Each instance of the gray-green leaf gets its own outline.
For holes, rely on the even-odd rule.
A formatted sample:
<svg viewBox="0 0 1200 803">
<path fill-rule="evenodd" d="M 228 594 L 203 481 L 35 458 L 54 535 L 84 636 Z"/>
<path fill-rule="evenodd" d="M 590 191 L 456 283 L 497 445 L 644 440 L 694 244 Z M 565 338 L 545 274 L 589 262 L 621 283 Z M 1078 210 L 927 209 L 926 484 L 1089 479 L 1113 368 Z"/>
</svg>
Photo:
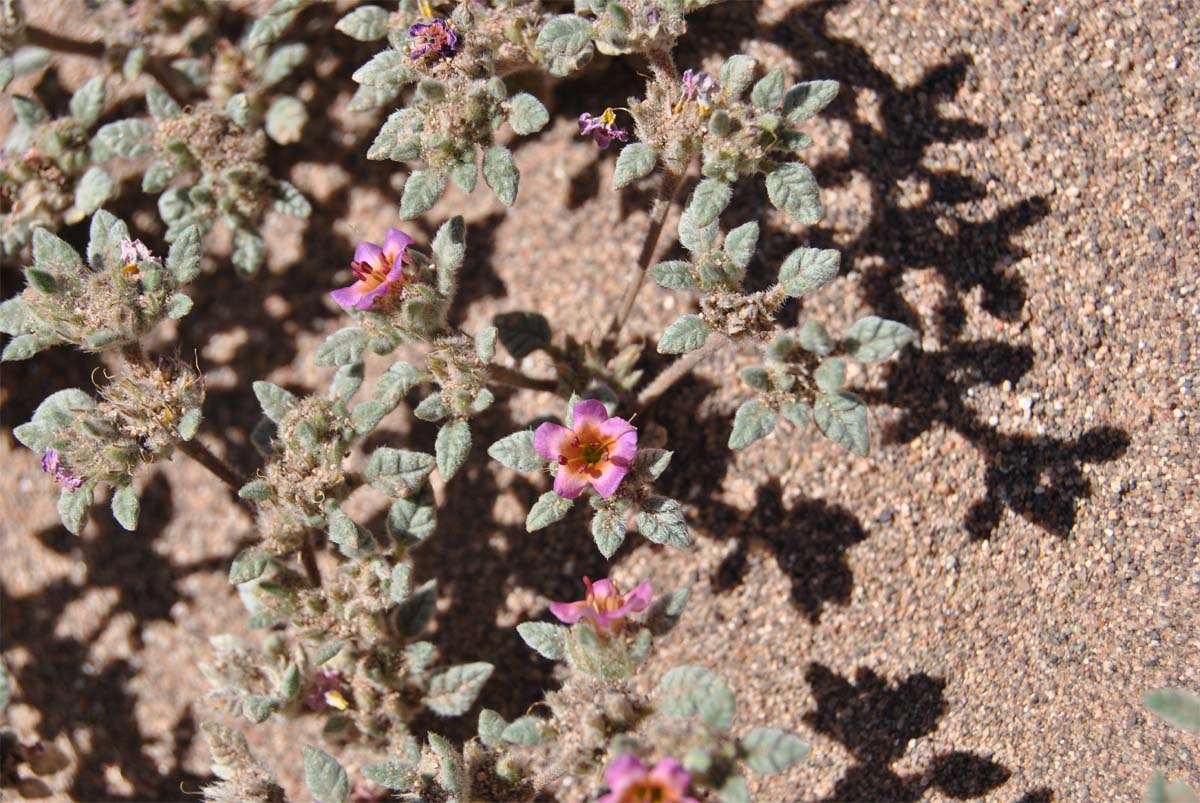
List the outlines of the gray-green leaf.
<svg viewBox="0 0 1200 803">
<path fill-rule="evenodd" d="M 359 41 L 373 41 L 381 39 L 388 34 L 387 22 L 389 14 L 386 10 L 377 6 L 369 5 L 358 8 L 340 19 L 335 26 L 336 30 Z"/>
<path fill-rule="evenodd" d="M 695 286 L 696 282 L 693 276 L 690 262 L 681 260 L 659 262 L 650 268 L 650 276 L 661 286 L 668 289 L 685 290 Z"/>
<path fill-rule="evenodd" d="M 480 691 L 494 671 L 493 665 L 484 661 L 451 667 L 436 674 L 432 677 L 424 702 L 427 707 L 435 713 L 444 716 L 457 716 L 466 712 L 474 703 Z"/>
<path fill-rule="evenodd" d="M 392 759 L 362 767 L 363 774 L 369 779 L 389 790 L 406 792 L 414 789 L 419 779 L 417 768 L 408 762 L 397 759 Z"/>
<path fill-rule="evenodd" d="M 253 390 L 265 414 L 277 424 L 282 422 L 285 417 L 294 407 L 298 400 L 294 394 L 270 382 L 260 380 L 253 383 Z"/>
<path fill-rule="evenodd" d="M 822 394 L 816 400 L 813 411 L 813 420 L 824 435 L 845 448 L 860 455 L 866 455 L 869 449 L 869 441 L 867 411 L 863 402 L 852 394 L 842 391 Z"/>
<path fill-rule="evenodd" d="M 131 486 L 126 486 L 116 490 L 113 494 L 110 505 L 115 518 L 126 531 L 136 531 L 140 508 L 140 502 L 135 489 Z"/>
<path fill-rule="evenodd" d="M 620 189 L 636 181 L 649 175 L 653 171 L 657 161 L 657 156 L 653 149 L 643 143 L 636 142 L 626 145 L 620 152 L 615 168 L 612 181 L 612 186 L 614 190 Z"/>
<path fill-rule="evenodd" d="M 507 467 L 519 471 L 531 471 L 542 468 L 546 461 L 534 450 L 533 432 L 529 430 L 523 430 L 505 437 L 491 445 L 488 450 L 488 455 Z"/>
<path fill-rule="evenodd" d="M 359 362 L 366 348 L 369 337 L 365 331 L 357 327 L 346 327 L 332 334 L 318 348 L 313 361 L 320 366 L 343 366 Z"/>
<path fill-rule="evenodd" d="M 485 152 L 483 163 L 483 174 L 486 182 L 503 204 L 510 207 L 515 201 L 519 183 L 519 175 L 515 161 L 511 152 L 502 145 L 494 145 Z"/>
<path fill-rule="evenodd" d="M 349 779 L 345 770 L 333 757 L 319 749 L 305 745 L 303 753 L 306 785 L 314 797 L 321 803 L 344 803 L 349 799 L 350 791 Z"/>
<path fill-rule="evenodd" d="M 707 178 L 697 186 L 688 205 L 688 213 L 695 225 L 700 228 L 707 227 L 715 221 L 731 200 L 732 196 L 732 189 L 728 183 L 715 179 Z"/>
<path fill-rule="evenodd" d="M 751 92 L 751 103 L 760 110 L 768 110 L 776 108 L 783 101 L 784 93 L 784 74 L 782 69 L 776 68 L 769 72 L 755 84 Z"/>
<path fill-rule="evenodd" d="M 843 339 L 843 346 L 848 354 L 859 361 L 869 363 L 885 360 L 916 338 L 916 332 L 903 324 L 873 316 L 867 316 L 856 322 Z"/>
<path fill-rule="evenodd" d="M 668 545 L 677 548 L 685 548 L 691 545 L 691 538 L 687 528 L 681 505 L 676 500 L 659 496 L 652 496 L 643 502 L 635 518 L 640 533 L 653 543 Z"/>
<path fill-rule="evenodd" d="M 731 98 L 735 98 L 742 94 L 752 81 L 756 65 L 756 60 L 750 56 L 739 54 L 730 57 L 722 66 L 719 73 L 718 80 L 723 92 Z"/>
<path fill-rule="evenodd" d="M 547 491 L 541 495 L 529 511 L 526 521 L 526 528 L 528 532 L 533 532 L 544 528 L 564 518 L 573 504 L 573 500 L 563 498 L 553 491 Z"/>
<path fill-rule="evenodd" d="M 443 194 L 446 184 L 446 179 L 430 170 L 426 169 L 413 172 L 405 183 L 401 202 L 400 213 L 402 218 L 409 219 L 421 214 L 431 208 Z"/>
<path fill-rule="evenodd" d="M 699 315 L 690 314 L 682 316 L 669 326 L 658 341 L 657 352 L 665 354 L 684 353 L 698 348 L 703 345 L 711 329 Z"/>
<path fill-rule="evenodd" d="M 75 194 L 75 206 L 85 214 L 92 214 L 98 209 L 112 196 L 114 185 L 110 176 L 101 167 L 93 166 L 86 171 L 77 184 Z"/>
<path fill-rule="evenodd" d="M 810 169 L 802 163 L 794 162 L 780 166 L 768 174 L 766 181 L 769 199 L 780 210 L 795 220 L 807 226 L 818 222 L 823 214 L 817 182 Z"/>
<path fill-rule="evenodd" d="M 87 513 L 93 501 L 93 492 L 90 485 L 86 485 L 73 491 L 64 487 L 60 493 L 57 504 L 57 510 L 64 526 L 74 535 L 80 535 L 86 520 Z"/>
<path fill-rule="evenodd" d="M 535 97 L 527 93 L 519 93 L 508 100 L 508 120 L 514 131 L 520 135 L 526 135 L 534 133 L 542 129 L 549 121 L 548 111 L 542 103 Z"/>
<path fill-rule="evenodd" d="M 725 731 L 731 726 L 735 711 L 735 699 L 733 693 L 721 677 L 702 666 L 686 665 L 673 668 L 665 674 L 658 687 L 657 692 L 662 712 L 677 718 L 697 717 L 708 726 L 719 731 Z"/>
<path fill-rule="evenodd" d="M 779 275 L 779 284 L 788 296 L 798 297 L 821 288 L 837 275 L 840 265 L 840 252 L 833 249 L 799 248 L 789 255 L 781 267 Z"/>
<path fill-rule="evenodd" d="M 386 521 L 387 533 L 401 546 L 407 547 L 419 543 L 432 535 L 436 527 L 436 510 L 431 493 L 427 490 L 413 497 L 396 499 L 390 507 Z"/>
<path fill-rule="evenodd" d="M 379 447 L 372 453 L 363 475 L 371 485 L 382 492 L 394 496 L 414 491 L 423 484 L 435 466 L 435 458 L 427 453 L 384 447 Z"/>
<path fill-rule="evenodd" d="M 96 133 L 96 139 L 106 148 L 116 154 L 125 158 L 135 158 L 150 152 L 153 148 L 153 127 L 143 119 L 127 119 L 103 125 Z"/>
<path fill-rule="evenodd" d="M 579 68 L 591 58 L 594 48 L 592 42 L 593 30 L 591 21 L 575 15 L 561 15 L 551 19 L 543 26 L 536 41 L 536 48 L 545 55 L 549 72 L 556 76 L 564 76 Z"/>
<path fill-rule="evenodd" d="M 828 393 L 840 390 L 844 386 L 846 366 L 843 359 L 836 357 L 824 359 L 815 371 L 813 376 L 820 390 Z"/>
<path fill-rule="evenodd" d="M 742 404 L 736 412 L 733 426 L 728 443 L 730 449 L 741 449 L 762 438 L 769 434 L 775 426 L 776 414 L 764 401 L 753 399 Z"/>
<path fill-rule="evenodd" d="M 772 728 L 755 728 L 743 737 L 740 745 L 746 764 L 758 773 L 769 774 L 781 772 L 807 757 L 811 749 L 809 745 L 793 734 Z"/>
<path fill-rule="evenodd" d="M 454 420 L 445 424 L 439 429 L 435 445 L 435 451 L 438 470 L 444 480 L 448 480 L 453 477 L 465 462 L 471 448 L 471 435 L 468 423 L 464 420 Z"/>
<path fill-rule="evenodd" d="M 744 268 L 748 265 L 753 256 L 759 235 L 759 227 L 757 222 L 749 222 L 733 229 L 726 236 L 723 247 L 724 252 L 737 267 Z"/>
<path fill-rule="evenodd" d="M 798 123 L 813 117 L 831 103 L 837 96 L 839 89 L 839 82 L 830 80 L 818 80 L 816 81 L 799 83 L 786 93 L 783 103 L 783 112 L 791 122 Z"/>
<path fill-rule="evenodd" d="M 565 654 L 565 637 L 567 629 L 561 625 L 548 622 L 523 622 L 517 626 L 518 633 L 522 639 L 529 647 L 550 660 L 561 660 Z"/>
</svg>

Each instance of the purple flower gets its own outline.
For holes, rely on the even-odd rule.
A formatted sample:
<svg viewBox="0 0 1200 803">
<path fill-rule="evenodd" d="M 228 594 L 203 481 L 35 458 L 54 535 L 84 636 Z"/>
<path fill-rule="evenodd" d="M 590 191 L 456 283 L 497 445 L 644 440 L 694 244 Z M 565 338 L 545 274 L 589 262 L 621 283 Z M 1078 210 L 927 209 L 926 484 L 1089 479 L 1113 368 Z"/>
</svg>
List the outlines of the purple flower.
<svg viewBox="0 0 1200 803">
<path fill-rule="evenodd" d="M 414 240 L 403 232 L 395 229 L 389 229 L 382 247 L 368 242 L 361 243 L 357 246 L 351 266 L 356 280 L 352 285 L 330 292 L 331 297 L 341 306 L 346 309 L 368 310 L 394 286 L 399 287 L 404 281 L 404 263 L 411 261 L 405 250 Z"/>
<path fill-rule="evenodd" d="M 152 261 L 162 265 L 162 258 L 157 257 L 139 240 L 130 240 L 126 239 L 121 242 L 120 247 L 120 254 L 123 265 L 136 265 L 136 263 L 143 261 Z"/>
<path fill-rule="evenodd" d="M 610 791 L 596 803 L 644 803 L 649 800 L 658 803 L 700 803 L 687 793 L 691 777 L 678 761 L 670 757 L 664 757 L 652 768 L 647 768 L 635 755 L 627 754 L 612 761 L 605 770 L 605 779 Z"/>
<path fill-rule="evenodd" d="M 52 448 L 43 453 L 41 462 L 42 470 L 53 475 L 54 480 L 60 485 L 72 492 L 76 490 L 83 485 L 83 480 L 73 474 L 62 464 L 59 453 L 56 449 Z"/>
<path fill-rule="evenodd" d="M 682 96 L 676 108 L 677 112 L 681 110 L 683 105 L 689 100 L 696 100 L 702 112 L 706 112 L 712 106 L 715 96 L 720 90 L 720 86 L 714 78 L 706 72 L 698 72 L 688 69 L 682 74 Z"/>
<path fill-rule="evenodd" d="M 583 618 L 590 622 L 601 632 L 619 632 L 623 627 L 627 614 L 644 611 L 649 605 L 653 588 L 648 580 L 644 581 L 627 594 L 622 594 L 619 588 L 610 579 L 602 579 L 593 583 L 585 576 L 583 581 L 588 591 L 584 600 L 573 602 L 552 602 L 549 607 L 552 614 L 565 624 L 575 624 Z"/>
<path fill-rule="evenodd" d="M 411 60 L 433 60 L 449 58 L 456 52 L 459 39 L 447 20 L 438 18 L 428 23 L 416 23 L 410 26 L 408 31 L 411 41 L 409 56 Z"/>
<path fill-rule="evenodd" d="M 637 450 L 637 430 L 625 419 L 609 416 L 602 402 L 586 399 L 574 405 L 572 429 L 549 421 L 540 425 L 534 435 L 534 448 L 542 458 L 559 463 L 553 487 L 558 496 L 575 500 L 588 484 L 603 498 L 611 497 L 627 473 Z"/>
<path fill-rule="evenodd" d="M 344 674 L 335 670 L 321 670 L 313 675 L 312 684 L 303 696 L 303 704 L 312 711 L 320 712 L 333 708 L 344 710 L 350 706 L 344 694 L 347 688 Z"/>
<path fill-rule="evenodd" d="M 615 111 L 611 108 L 607 108 L 600 117 L 595 117 L 585 112 L 579 116 L 580 136 L 592 135 L 596 145 L 602 149 L 607 148 L 613 139 L 623 142 L 628 141 L 628 131 L 617 126 Z"/>
</svg>

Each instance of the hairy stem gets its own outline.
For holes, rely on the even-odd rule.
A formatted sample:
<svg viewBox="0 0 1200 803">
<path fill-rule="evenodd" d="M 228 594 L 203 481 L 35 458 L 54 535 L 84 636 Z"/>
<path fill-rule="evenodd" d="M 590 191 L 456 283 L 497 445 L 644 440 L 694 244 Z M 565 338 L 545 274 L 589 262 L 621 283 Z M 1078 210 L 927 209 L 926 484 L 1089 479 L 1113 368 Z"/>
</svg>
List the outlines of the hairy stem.
<svg viewBox="0 0 1200 803">
<path fill-rule="evenodd" d="M 659 399 L 677 382 L 686 376 L 702 362 L 717 353 L 730 341 L 724 336 L 714 335 L 700 348 L 677 359 L 640 392 L 637 399 L 638 414 L 643 413 Z"/>
<path fill-rule="evenodd" d="M 307 578 L 310 584 L 313 588 L 318 588 L 322 585 L 321 573 L 316 561 L 314 549 L 312 543 L 311 537 L 306 533 L 304 542 L 299 551 L 300 559 Z"/>
<path fill-rule="evenodd" d="M 631 313 L 644 282 L 647 271 L 653 260 L 661 235 L 674 204 L 684 183 L 686 171 L 679 173 L 668 173 L 665 178 L 661 196 L 641 249 L 634 278 L 628 286 L 617 312 L 612 319 L 604 336 L 604 344 L 611 346 L 615 344 L 620 333 Z"/>
<path fill-rule="evenodd" d="M 535 378 L 518 371 L 506 367 L 490 364 L 487 368 L 490 380 L 498 383 L 520 388 L 553 393 L 557 392 L 558 384 L 556 380 Z"/>
<path fill-rule="evenodd" d="M 246 482 L 243 476 L 196 439 L 179 443 L 178 448 L 185 454 L 193 459 L 207 469 L 236 493 Z"/>
<path fill-rule="evenodd" d="M 122 47 L 111 48 L 102 42 L 75 39 L 31 25 L 25 28 L 25 39 L 28 44 L 65 54 L 84 56 L 96 59 L 103 59 L 111 52 L 124 57 L 129 50 Z M 189 89 L 176 71 L 154 54 L 146 54 L 145 69 L 177 103 L 183 106 L 188 104 Z"/>
</svg>

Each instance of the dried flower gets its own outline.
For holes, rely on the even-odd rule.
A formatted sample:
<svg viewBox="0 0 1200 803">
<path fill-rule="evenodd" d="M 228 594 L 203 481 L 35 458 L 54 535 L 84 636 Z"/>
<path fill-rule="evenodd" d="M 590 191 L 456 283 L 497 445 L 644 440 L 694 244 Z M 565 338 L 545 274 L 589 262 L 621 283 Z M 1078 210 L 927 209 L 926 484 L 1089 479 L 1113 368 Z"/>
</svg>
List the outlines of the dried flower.
<svg viewBox="0 0 1200 803">
<path fill-rule="evenodd" d="M 565 624 L 574 624 L 582 619 L 589 621 L 601 632 L 620 632 L 627 614 L 644 611 L 649 605 L 652 594 L 651 581 L 645 580 L 627 594 L 623 594 L 614 582 L 606 578 L 593 583 L 586 576 L 582 579 L 588 591 L 584 600 L 573 602 L 552 602 L 549 607 L 552 614 Z"/>
<path fill-rule="evenodd" d="M 335 670 L 322 670 L 313 675 L 312 684 L 303 697 L 303 704 L 311 710 L 319 712 L 334 708 L 338 710 L 346 710 L 350 705 L 344 693 L 347 687 L 346 680 L 343 674 Z"/>
<path fill-rule="evenodd" d="M 162 259 L 154 255 L 147 246 L 137 239 L 131 240 L 126 239 L 121 241 L 120 248 L 120 254 L 122 262 L 125 266 L 132 265 L 144 261 L 151 261 L 162 265 Z"/>
<path fill-rule="evenodd" d="M 696 799 L 686 794 L 692 777 L 678 761 L 670 757 L 664 757 L 650 770 L 635 755 L 626 754 L 612 761 L 605 770 L 605 781 L 611 791 L 596 802 L 598 803 L 700 803 Z"/>
<path fill-rule="evenodd" d="M 382 247 L 365 241 L 357 246 L 351 266 L 356 281 L 350 286 L 333 291 L 329 293 L 339 305 L 347 309 L 367 310 L 373 307 L 377 299 L 384 295 L 393 287 L 404 283 L 403 264 L 411 261 L 405 250 L 414 241 L 407 234 L 395 229 L 389 229 Z"/>
<path fill-rule="evenodd" d="M 540 425 L 534 435 L 534 448 L 541 457 L 559 463 L 554 483 L 554 491 L 563 498 L 574 499 L 590 484 L 603 499 L 611 497 L 627 473 L 637 450 L 637 430 L 625 419 L 609 416 L 602 402 L 584 399 L 573 407 L 573 429 L 549 421 Z"/>
<path fill-rule="evenodd" d="M 680 112 L 688 100 L 696 100 L 702 113 L 707 113 L 714 104 L 714 98 L 720 90 L 720 86 L 714 78 L 706 72 L 698 72 L 688 69 L 682 74 L 682 96 L 675 108 L 676 113 Z"/>
<path fill-rule="evenodd" d="M 413 60 L 437 60 L 451 57 L 456 52 L 459 38 L 447 20 L 438 18 L 428 23 L 416 23 L 410 26 L 408 33 L 412 41 L 409 56 Z"/>
<path fill-rule="evenodd" d="M 43 453 L 41 465 L 44 472 L 52 474 L 55 481 L 63 487 L 73 492 L 83 485 L 83 480 L 72 473 L 62 464 L 59 453 L 56 449 L 52 448 Z"/>
<path fill-rule="evenodd" d="M 616 114 L 612 108 L 606 108 L 600 117 L 595 117 L 585 112 L 579 116 L 580 136 L 592 135 L 596 145 L 602 149 L 607 148 L 613 139 L 623 142 L 628 141 L 628 131 L 616 125 Z"/>
</svg>

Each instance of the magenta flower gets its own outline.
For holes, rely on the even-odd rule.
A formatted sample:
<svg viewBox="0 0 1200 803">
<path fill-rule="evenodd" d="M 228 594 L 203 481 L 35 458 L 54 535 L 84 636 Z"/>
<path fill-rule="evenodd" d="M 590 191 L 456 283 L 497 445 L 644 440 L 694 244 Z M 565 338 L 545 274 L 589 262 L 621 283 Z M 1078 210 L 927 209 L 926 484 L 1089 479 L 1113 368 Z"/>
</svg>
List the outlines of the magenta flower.
<svg viewBox="0 0 1200 803">
<path fill-rule="evenodd" d="M 697 100 L 701 111 L 707 111 L 713 104 L 714 97 L 720 90 L 720 86 L 714 78 L 706 72 L 698 72 L 688 69 L 682 75 L 683 94 L 679 104 L 679 108 L 689 100 Z"/>
<path fill-rule="evenodd" d="M 411 60 L 437 60 L 451 57 L 457 51 L 458 37 L 447 20 L 438 18 L 429 23 L 416 23 L 410 26 L 408 31 L 411 41 L 409 56 Z"/>
<path fill-rule="evenodd" d="M 619 632 L 623 627 L 625 618 L 628 614 L 643 611 L 649 606 L 652 594 L 651 581 L 644 581 L 627 594 L 622 594 L 616 584 L 606 578 L 593 583 L 585 576 L 583 581 L 587 589 L 586 599 L 575 602 L 551 602 L 549 607 L 552 614 L 565 624 L 574 624 L 585 618 L 601 632 Z"/>
<path fill-rule="evenodd" d="M 334 708 L 338 710 L 346 710 L 350 705 L 345 695 L 347 688 L 345 676 L 336 670 L 322 670 L 313 675 L 312 684 L 303 696 L 303 703 L 310 710 L 319 712 Z"/>
<path fill-rule="evenodd" d="M 588 484 L 603 498 L 611 497 L 627 473 L 637 450 L 637 431 L 625 418 L 609 417 L 603 403 L 595 400 L 577 402 L 573 409 L 573 429 L 549 421 L 540 425 L 534 435 L 534 448 L 542 458 L 559 463 L 554 483 L 554 492 L 565 499 L 576 499 Z"/>
<path fill-rule="evenodd" d="M 678 761 L 670 757 L 664 757 L 652 768 L 647 768 L 635 755 L 626 754 L 612 761 L 605 770 L 605 779 L 610 791 L 596 803 L 700 803 L 687 794 L 691 776 Z"/>
<path fill-rule="evenodd" d="M 628 131 L 617 126 L 615 110 L 607 107 L 600 117 L 595 117 L 585 112 L 579 116 L 580 136 L 592 135 L 596 145 L 602 149 L 607 148 L 613 139 L 623 142 L 628 141 Z"/>
<path fill-rule="evenodd" d="M 83 480 L 72 473 L 62 464 L 59 453 L 56 449 L 52 448 L 43 453 L 41 462 L 42 470 L 53 475 L 54 480 L 60 485 L 72 492 L 76 490 L 83 485 Z"/>
<path fill-rule="evenodd" d="M 391 288 L 400 286 L 404 282 L 403 263 L 412 261 L 405 251 L 414 240 L 399 230 L 389 228 L 382 248 L 372 243 L 364 242 L 357 245 L 351 267 L 356 280 L 352 285 L 330 292 L 331 297 L 342 307 L 348 309 L 368 310 L 374 306 L 376 300 L 387 293 Z"/>
</svg>

